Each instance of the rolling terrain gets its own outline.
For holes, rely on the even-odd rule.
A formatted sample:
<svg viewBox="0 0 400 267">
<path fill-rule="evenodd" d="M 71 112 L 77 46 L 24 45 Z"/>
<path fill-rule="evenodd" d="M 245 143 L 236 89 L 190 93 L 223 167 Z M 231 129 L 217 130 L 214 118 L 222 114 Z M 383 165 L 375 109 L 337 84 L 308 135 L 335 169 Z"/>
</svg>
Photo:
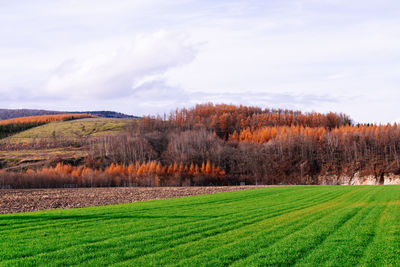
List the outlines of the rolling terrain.
<svg viewBox="0 0 400 267">
<path fill-rule="evenodd" d="M 5 120 L 0 120 L 0 139 L 13 135 L 26 130 L 46 124 L 53 122 L 60 121 L 64 121 L 75 120 L 85 118 L 98 118 L 94 116 L 87 114 L 60 114 L 56 115 L 46 115 L 25 117 L 21 117 Z"/>
<path fill-rule="evenodd" d="M 124 128 L 130 120 L 124 119 L 113 119 L 99 118 L 93 119 L 82 119 L 70 121 L 61 121 L 49 123 L 44 125 L 32 128 L 14 135 L 9 138 L 10 143 L 27 143 L 31 142 L 35 139 L 63 139 L 61 140 L 81 138 L 91 136 L 98 136 L 115 134 L 123 130 Z"/>
<path fill-rule="evenodd" d="M 354 123 L 349 116 L 342 113 L 304 113 L 300 111 L 220 104 L 208 103 L 189 108 L 176 109 L 167 116 L 145 116 L 139 119 L 127 119 L 95 118 L 89 114 L 77 114 L 89 118 L 79 119 L 71 114 L 64 114 L 65 120 L 54 122 L 48 119 L 53 115 L 47 115 L 43 118 L 25 117 L 11 120 L 14 124 L 5 121 L 4 137 L 0 142 L 0 180 L 4 180 L 0 187 L 7 188 L 67 187 L 74 186 L 176 186 L 255 185 L 317 185 L 354 185 L 373 184 L 377 185 L 400 184 L 400 127 L 396 124 L 379 125 Z M 2 170 L 15 172 L 5 174 Z"/>
<path fill-rule="evenodd" d="M 78 162 L 87 156 L 87 147 L 81 144 L 88 138 L 114 135 L 123 131 L 132 119 L 87 118 L 83 119 L 63 121 L 57 121 L 37 126 L 2 139 L 0 139 L 0 169 L 15 170 L 26 169 L 29 167 L 43 166 L 41 165 L 61 162 Z M 70 146 L 77 143 L 79 145 Z"/>
<path fill-rule="evenodd" d="M 400 266 L 400 238 L 400 186 L 395 186 L 308 186 L 304 187 L 287 187 L 265 188 L 182 198 L 141 202 L 137 203 L 79 209 L 47 211 L 6 215 L 0 215 L 0 266 L 51 265 L 73 265 L 88 266 L 112 264 L 118 266 L 278 266 Z"/>
<path fill-rule="evenodd" d="M 134 116 L 121 113 L 112 111 L 83 111 L 75 112 L 53 111 L 45 110 L 29 109 L 0 109 L 0 120 L 13 119 L 11 118 L 24 117 L 33 116 L 50 115 L 80 113 L 93 115 L 98 117 L 109 118 L 139 118 L 136 116 Z"/>
</svg>

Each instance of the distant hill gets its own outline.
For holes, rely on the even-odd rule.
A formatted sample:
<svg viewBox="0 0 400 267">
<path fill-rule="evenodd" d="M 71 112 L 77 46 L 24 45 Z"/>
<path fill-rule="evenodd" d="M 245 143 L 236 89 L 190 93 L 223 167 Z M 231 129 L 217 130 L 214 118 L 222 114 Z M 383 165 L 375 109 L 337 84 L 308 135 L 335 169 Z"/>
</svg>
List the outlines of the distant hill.
<svg viewBox="0 0 400 267">
<path fill-rule="evenodd" d="M 126 119 L 131 118 L 139 118 L 139 117 L 112 111 L 83 111 L 75 112 L 53 111 L 45 110 L 29 109 L 0 109 L 0 120 L 5 120 L 15 118 L 33 116 L 47 115 L 66 114 L 78 114 L 76 113 L 84 114 L 82 113 L 94 115 L 99 117 L 110 118 L 122 118 Z"/>
<path fill-rule="evenodd" d="M 88 114 L 100 117 L 109 118 L 122 118 L 126 119 L 133 118 L 139 118 L 139 117 L 122 113 L 111 111 L 86 111 L 82 112 L 70 112 L 73 113 L 81 113 Z"/>
<path fill-rule="evenodd" d="M 42 110 L 26 109 L 0 109 L 0 120 L 4 120 L 16 118 L 21 117 L 35 116 L 48 115 L 52 115 L 61 114 L 61 112 L 53 111 Z"/>
</svg>

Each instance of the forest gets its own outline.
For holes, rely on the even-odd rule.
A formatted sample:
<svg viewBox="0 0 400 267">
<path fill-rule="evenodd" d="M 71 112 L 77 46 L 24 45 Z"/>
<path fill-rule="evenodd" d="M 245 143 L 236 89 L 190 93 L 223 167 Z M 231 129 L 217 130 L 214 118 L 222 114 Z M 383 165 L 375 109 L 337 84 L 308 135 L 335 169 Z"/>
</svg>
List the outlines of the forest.
<svg viewBox="0 0 400 267">
<path fill-rule="evenodd" d="M 242 184 L 340 184 L 342 177 L 367 177 L 382 185 L 386 176 L 395 176 L 400 174 L 400 128 L 396 125 L 354 124 L 348 115 L 335 113 L 303 113 L 299 111 L 219 104 L 201 104 L 191 108 L 178 109 L 166 116 L 147 117 L 131 120 L 125 130 L 116 135 L 92 137 L 73 144 L 87 150 L 87 156 L 83 161 L 72 164 L 64 162 L 54 162 L 54 166 L 46 166 L 17 173 L 0 173 L 0 183 L 14 187 L 110 186 L 129 186 L 235 185 Z M 34 144 L 24 144 L 34 149 L 55 146 L 70 146 L 71 142 L 53 144 L 51 140 L 43 140 Z"/>
</svg>

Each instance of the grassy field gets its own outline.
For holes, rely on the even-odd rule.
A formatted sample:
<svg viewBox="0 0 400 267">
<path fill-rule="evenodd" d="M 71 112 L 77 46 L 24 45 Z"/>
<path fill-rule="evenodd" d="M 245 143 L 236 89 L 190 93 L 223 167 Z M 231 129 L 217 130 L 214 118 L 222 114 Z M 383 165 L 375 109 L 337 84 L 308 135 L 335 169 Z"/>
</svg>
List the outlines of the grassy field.
<svg viewBox="0 0 400 267">
<path fill-rule="evenodd" d="M 150 201 L 112 206 L 66 210 L 58 210 L 0 216 L 0 266 L 37 265 L 83 265 L 90 266 L 110 264 L 132 266 L 227 266 L 263 266 L 267 265 L 330 266 L 400 266 L 400 186 L 310 186 L 306 187 L 287 187 L 267 188 L 174 199 Z"/>
<path fill-rule="evenodd" d="M 5 139 L 9 140 L 13 143 L 27 143 L 33 141 L 34 138 L 61 138 L 59 139 L 78 138 L 88 136 L 97 136 L 113 134 L 121 132 L 130 120 L 126 119 L 101 119 L 84 119 L 68 121 L 64 121 L 54 122 L 33 128 L 19 133 Z"/>
</svg>

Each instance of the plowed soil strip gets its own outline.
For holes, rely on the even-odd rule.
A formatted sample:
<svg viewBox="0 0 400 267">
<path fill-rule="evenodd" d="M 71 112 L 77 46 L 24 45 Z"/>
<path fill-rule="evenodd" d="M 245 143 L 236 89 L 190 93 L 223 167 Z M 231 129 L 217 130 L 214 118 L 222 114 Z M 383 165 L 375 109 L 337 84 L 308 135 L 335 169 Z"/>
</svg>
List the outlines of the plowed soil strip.
<svg viewBox="0 0 400 267">
<path fill-rule="evenodd" d="M 51 189 L 0 189 L 0 214 L 24 212 L 53 209 L 66 208 L 76 208 L 94 206 L 99 206 L 113 204 L 128 203 L 156 199 L 174 198 L 194 195 L 198 195 L 257 188 L 266 186 L 226 186 L 224 187 L 150 187 L 152 188 L 138 187 L 108 188 L 73 188 Z"/>
</svg>

